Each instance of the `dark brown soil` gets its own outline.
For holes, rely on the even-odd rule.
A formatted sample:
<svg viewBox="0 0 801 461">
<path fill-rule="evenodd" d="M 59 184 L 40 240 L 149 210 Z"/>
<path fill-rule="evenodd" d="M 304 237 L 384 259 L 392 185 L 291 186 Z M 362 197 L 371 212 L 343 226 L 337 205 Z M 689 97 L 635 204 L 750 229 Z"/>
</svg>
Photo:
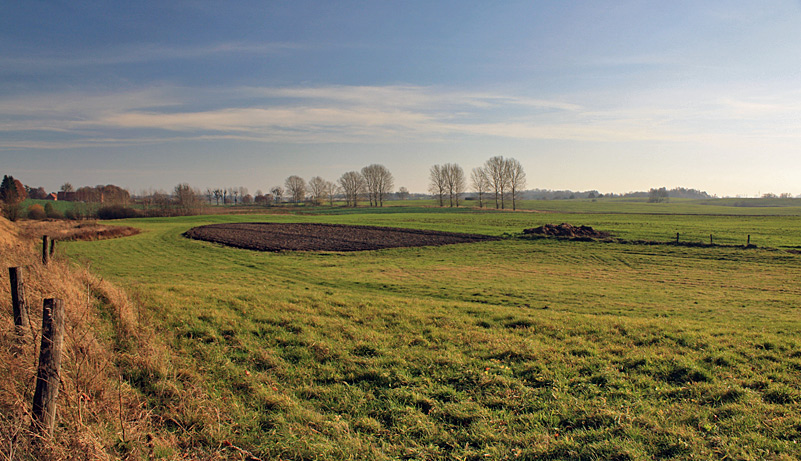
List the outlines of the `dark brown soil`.
<svg viewBox="0 0 801 461">
<path fill-rule="evenodd" d="M 606 238 L 611 237 L 609 233 L 594 230 L 591 226 L 575 226 L 565 223 L 557 225 L 549 224 L 536 228 L 528 229 L 523 230 L 524 234 L 530 234 L 546 236 L 551 236 L 565 238 Z"/>
<path fill-rule="evenodd" d="M 207 225 L 193 228 L 183 234 L 189 238 L 217 243 L 234 247 L 262 251 L 359 251 L 401 247 L 431 246 L 497 240 L 497 237 L 481 235 L 382 227 L 295 223 L 232 223 Z"/>
</svg>

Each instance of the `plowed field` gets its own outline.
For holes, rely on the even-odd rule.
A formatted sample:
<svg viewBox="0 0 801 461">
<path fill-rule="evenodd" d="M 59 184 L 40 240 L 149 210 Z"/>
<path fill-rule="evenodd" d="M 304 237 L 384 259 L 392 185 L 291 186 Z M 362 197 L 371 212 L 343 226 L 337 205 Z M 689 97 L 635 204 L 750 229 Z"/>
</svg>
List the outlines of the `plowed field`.
<svg viewBox="0 0 801 461">
<path fill-rule="evenodd" d="M 195 227 L 185 232 L 184 236 L 194 239 L 218 243 L 229 246 L 260 251 L 361 251 L 401 247 L 430 246 L 498 240 L 497 237 L 473 234 L 466 234 L 397 228 L 325 224 L 289 223 L 232 223 L 230 224 L 217 224 Z"/>
</svg>

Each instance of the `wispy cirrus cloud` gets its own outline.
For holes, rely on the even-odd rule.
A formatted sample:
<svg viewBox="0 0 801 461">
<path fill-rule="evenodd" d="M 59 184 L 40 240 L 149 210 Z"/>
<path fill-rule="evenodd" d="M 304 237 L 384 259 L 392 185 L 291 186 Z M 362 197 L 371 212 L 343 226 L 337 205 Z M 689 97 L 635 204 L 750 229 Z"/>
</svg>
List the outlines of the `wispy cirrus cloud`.
<svg viewBox="0 0 801 461">
<path fill-rule="evenodd" d="M 639 105 L 580 105 L 568 99 L 537 99 L 500 92 L 449 90 L 428 87 L 408 86 L 247 87 L 228 90 L 207 90 L 165 86 L 138 91 L 103 94 L 66 93 L 0 100 L 0 131 L 11 135 L 0 141 L 1 149 L 50 148 L 145 144 L 217 139 L 288 143 L 358 143 L 437 142 L 455 137 L 487 137 L 518 140 L 566 140 L 586 142 L 631 142 L 636 141 L 695 142 L 739 135 L 725 124 L 745 120 L 759 121 L 766 113 L 789 115 L 801 107 L 801 98 L 743 100 L 715 97 L 689 105 L 676 103 L 671 95 Z M 789 129 L 774 130 L 767 123 L 757 136 L 788 135 Z M 36 134 L 49 131 L 63 138 L 52 139 Z"/>
<path fill-rule="evenodd" d="M 227 55 L 240 55 L 265 56 L 293 52 L 306 48 L 305 45 L 287 42 L 255 43 L 241 42 L 221 42 L 203 45 L 178 46 L 155 43 L 140 43 L 133 45 L 118 46 L 83 52 L 72 50 L 68 52 L 29 50 L 22 49 L 15 53 L 6 53 L 0 56 L 0 67 L 18 72 L 42 71 L 47 69 L 70 68 L 78 68 L 88 66 L 101 66 L 169 61 L 189 60 L 203 58 L 217 58 Z"/>
</svg>

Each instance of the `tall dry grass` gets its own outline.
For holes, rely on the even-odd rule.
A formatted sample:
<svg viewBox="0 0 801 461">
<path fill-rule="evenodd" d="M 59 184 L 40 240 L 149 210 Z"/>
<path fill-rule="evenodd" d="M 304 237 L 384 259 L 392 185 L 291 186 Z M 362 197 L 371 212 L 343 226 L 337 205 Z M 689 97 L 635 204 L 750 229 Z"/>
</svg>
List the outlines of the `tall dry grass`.
<svg viewBox="0 0 801 461">
<path fill-rule="evenodd" d="M 136 307 L 122 290 L 82 269 L 72 266 L 57 255 L 46 267 L 40 260 L 40 250 L 34 241 L 25 238 L 15 224 L 2 220 L 0 226 L 0 356 L 0 459 L 141 459 L 150 457 L 155 435 L 147 409 L 140 397 L 121 377 L 119 356 L 127 350 L 142 356 L 140 360 L 156 360 L 157 352 L 152 346 L 153 338 L 142 337 Z M 31 430 L 31 414 L 41 331 L 42 305 L 45 298 L 60 298 L 65 301 L 66 329 L 58 401 L 56 429 L 51 439 L 39 439 Z M 8 267 L 22 267 L 30 322 L 23 337 L 17 336 L 13 323 Z"/>
</svg>

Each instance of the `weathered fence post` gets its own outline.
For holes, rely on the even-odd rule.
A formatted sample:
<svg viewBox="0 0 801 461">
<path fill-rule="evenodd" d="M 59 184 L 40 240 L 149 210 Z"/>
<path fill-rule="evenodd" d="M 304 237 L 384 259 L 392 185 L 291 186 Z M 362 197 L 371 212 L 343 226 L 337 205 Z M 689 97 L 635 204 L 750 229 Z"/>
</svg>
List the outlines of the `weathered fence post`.
<svg viewBox="0 0 801 461">
<path fill-rule="evenodd" d="M 50 243 L 49 254 L 49 258 L 52 259 L 54 255 L 55 250 L 56 240 L 55 239 L 51 239 Z"/>
<path fill-rule="evenodd" d="M 9 267 L 9 274 L 11 287 L 12 307 L 13 317 L 16 333 L 19 339 L 23 339 L 26 335 L 29 323 L 28 309 L 25 300 L 25 295 L 23 275 L 21 267 Z"/>
<path fill-rule="evenodd" d="M 713 237 L 711 233 L 710 236 L 710 245 L 713 245 Z"/>
<path fill-rule="evenodd" d="M 680 235 L 677 231 L 676 236 L 676 244 L 680 243 L 679 242 L 679 239 Z"/>
<path fill-rule="evenodd" d="M 750 234 L 748 234 L 747 237 L 747 246 L 750 246 Z"/>
<path fill-rule="evenodd" d="M 49 238 L 47 235 L 43 235 L 42 238 L 42 261 L 44 265 L 47 265 L 49 260 Z"/>
<path fill-rule="evenodd" d="M 63 301 L 59 299 L 45 299 L 43 305 L 42 337 L 33 406 L 33 429 L 40 435 L 46 437 L 52 436 L 55 424 L 56 408 L 60 382 L 60 373 L 61 357 L 64 338 L 64 322 L 65 318 Z"/>
</svg>

